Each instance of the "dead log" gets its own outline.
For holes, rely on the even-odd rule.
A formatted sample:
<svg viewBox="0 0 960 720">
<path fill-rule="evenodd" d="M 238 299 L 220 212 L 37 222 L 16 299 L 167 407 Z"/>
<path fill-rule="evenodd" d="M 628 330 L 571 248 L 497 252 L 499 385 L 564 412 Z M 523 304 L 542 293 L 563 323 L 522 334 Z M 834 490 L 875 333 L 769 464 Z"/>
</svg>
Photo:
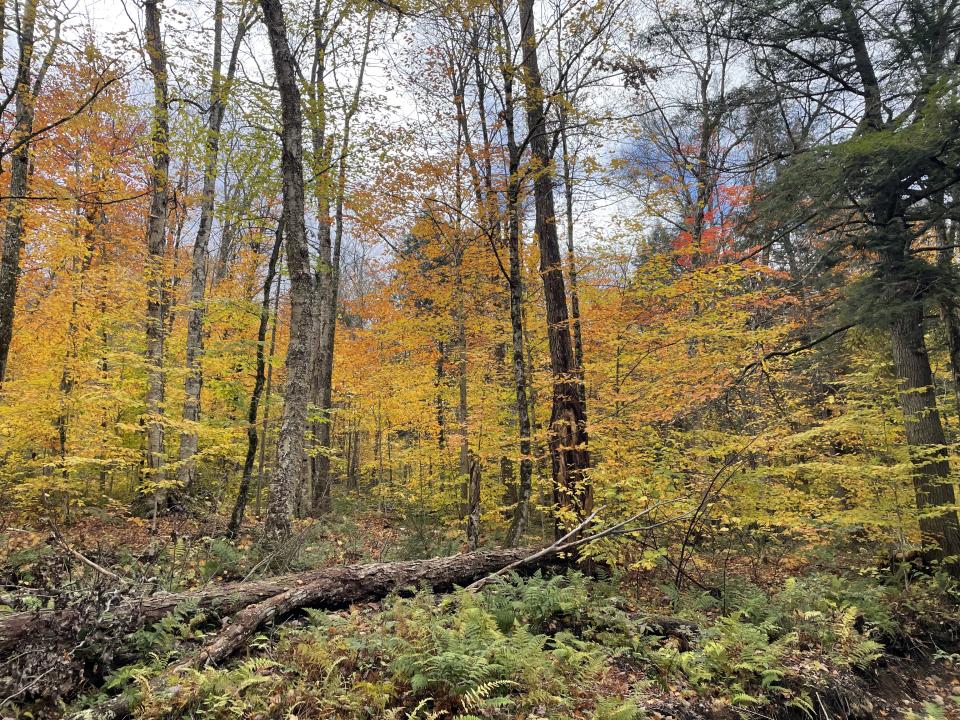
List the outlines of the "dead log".
<svg viewBox="0 0 960 720">
<path fill-rule="evenodd" d="M 378 600 L 393 592 L 423 587 L 442 593 L 458 585 L 473 591 L 502 577 L 510 569 L 527 571 L 553 563 L 564 552 L 574 561 L 576 548 L 604 537 L 645 532 L 678 519 L 670 519 L 638 527 L 633 522 L 659 508 L 658 504 L 592 535 L 579 537 L 580 532 L 594 520 L 599 508 L 574 529 L 548 547 L 487 550 L 434 559 L 333 567 L 258 581 L 221 584 L 183 593 L 157 593 L 145 596 L 134 595 L 129 587 L 106 594 L 107 601 L 89 602 L 65 609 L 12 614 L 0 619 L 0 698 L 7 696 L 2 703 L 27 699 L 62 700 L 74 696 L 83 683 L 116 666 L 114 654 L 128 634 L 185 606 L 187 613 L 203 612 L 206 616 L 235 617 L 197 652 L 156 679 L 158 691 L 167 688 L 169 680 L 186 669 L 224 660 L 264 624 L 303 608 L 340 609 L 355 603 Z M 84 717 L 115 717 L 127 714 L 129 698 L 114 698 Z"/>
<path fill-rule="evenodd" d="M 207 586 L 191 592 L 137 595 L 126 592 L 101 593 L 75 606 L 62 609 L 14 613 L 0 619 L 0 699 L 14 697 L 18 702 L 33 698 L 60 699 L 72 697 L 92 671 L 100 676 L 114 665 L 113 656 L 125 635 L 159 620 L 178 608 L 189 607 L 191 612 L 203 612 L 214 620 L 236 616 L 196 658 L 199 663 L 217 662 L 230 654 L 261 625 L 304 607 L 339 609 L 355 603 L 374 601 L 406 588 L 429 588 L 440 593 L 475 581 L 507 566 L 542 567 L 550 562 L 550 556 L 539 555 L 536 548 L 485 550 L 443 558 L 334 567 L 254 581 Z"/>
</svg>

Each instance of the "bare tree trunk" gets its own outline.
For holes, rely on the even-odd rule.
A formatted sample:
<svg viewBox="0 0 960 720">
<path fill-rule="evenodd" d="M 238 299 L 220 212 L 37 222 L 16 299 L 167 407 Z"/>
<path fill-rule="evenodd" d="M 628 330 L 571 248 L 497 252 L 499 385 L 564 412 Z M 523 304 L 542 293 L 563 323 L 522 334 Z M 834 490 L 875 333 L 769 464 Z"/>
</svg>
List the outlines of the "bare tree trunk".
<svg viewBox="0 0 960 720">
<path fill-rule="evenodd" d="M 203 350 L 203 329 L 206 311 L 204 297 L 207 279 L 208 248 L 214 214 L 221 126 L 225 111 L 226 97 L 235 74 L 240 46 L 246 30 L 247 18 L 241 18 L 234 41 L 225 79 L 221 77 L 223 21 L 223 0 L 216 0 L 214 8 L 214 39 L 209 108 L 199 224 L 192 254 L 191 282 L 188 298 L 189 314 L 186 343 L 186 375 L 184 383 L 185 396 L 183 410 L 183 418 L 186 427 L 180 438 L 178 478 L 183 489 L 189 494 L 194 480 L 194 457 L 198 448 L 198 438 L 196 426 L 200 416 L 200 399 L 202 380 L 200 361 Z"/>
<path fill-rule="evenodd" d="M 281 283 L 278 278 L 276 292 L 274 297 L 270 344 L 267 357 L 267 367 L 265 396 L 259 451 L 257 474 L 257 484 L 255 502 L 255 513 L 258 519 L 261 515 L 261 500 L 265 469 L 265 453 L 268 437 L 270 410 L 270 403 L 272 392 L 273 358 L 275 353 L 277 324 L 279 319 L 279 309 L 281 289 Z"/>
<path fill-rule="evenodd" d="M 552 183 L 553 165 L 549 147 L 543 103 L 543 90 L 538 61 L 533 0 L 520 0 L 520 14 L 527 121 L 534 172 L 534 196 L 537 234 L 540 251 L 540 270 L 543 282 L 553 385 L 553 397 L 549 439 L 551 451 L 555 502 L 557 510 L 556 532 L 562 534 L 562 528 L 575 526 L 591 512 L 593 495 L 587 472 L 589 465 L 585 407 L 581 400 L 576 362 L 570 336 L 565 287 L 556 222 Z"/>
<path fill-rule="evenodd" d="M 152 511 L 155 519 L 161 505 L 167 506 L 167 492 L 158 484 L 163 482 L 164 442 L 163 420 L 165 391 L 164 356 L 167 305 L 164 266 L 169 199 L 169 137 L 167 59 L 161 35 L 160 16 L 157 0 L 145 0 L 145 49 L 149 59 L 154 95 L 153 113 L 151 199 L 147 230 L 148 265 L 147 269 L 147 290 L 148 294 L 146 323 L 148 384 L 146 397 L 147 417 L 146 477 L 149 491 L 152 495 Z M 142 492 L 141 511 L 147 497 Z"/>
<path fill-rule="evenodd" d="M 566 241 L 568 272 L 570 283 L 570 305 L 572 336 L 581 403 L 586 407 L 586 389 L 584 379 L 582 331 L 580 315 L 580 310 L 574 239 L 573 196 L 573 171 L 568 138 L 567 110 L 563 108 L 560 113 L 560 132 L 562 157 L 562 172 L 565 206 Z"/>
<path fill-rule="evenodd" d="M 507 537 L 507 545 L 513 547 L 518 545 L 526 529 L 529 518 L 529 508 L 532 491 L 532 461 L 531 422 L 527 391 L 529 381 L 524 352 L 523 304 L 523 285 L 520 228 L 520 199 L 521 183 L 520 170 L 521 154 L 516 142 L 513 86 L 514 78 L 513 69 L 504 63 L 503 67 L 504 91 L 504 123 L 506 128 L 509 160 L 509 173 L 507 193 L 507 240 L 509 259 L 509 293 L 515 400 L 517 412 L 520 460 L 516 503 Z"/>
<path fill-rule="evenodd" d="M 319 305 L 318 339 L 315 376 L 317 380 L 314 395 L 318 410 L 322 416 L 315 431 L 315 442 L 319 449 L 312 468 L 312 513 L 317 514 L 329 510 L 331 485 L 330 470 L 332 391 L 337 310 L 339 301 L 339 285 L 341 252 L 344 233 L 344 208 L 347 171 L 352 121 L 358 110 L 372 35 L 372 14 L 369 14 L 356 83 L 352 97 L 345 111 L 337 167 L 334 210 L 334 236 L 331 250 L 329 239 L 329 223 L 327 223 L 327 256 L 322 258 L 317 280 Z M 329 209 L 328 199 L 325 207 Z"/>
<path fill-rule="evenodd" d="M 260 399 L 266 381 L 266 352 L 265 348 L 267 329 L 269 322 L 272 285 L 276 274 L 283 238 L 283 218 L 281 217 L 271 253 L 263 286 L 263 293 L 257 339 L 255 380 L 249 404 L 247 422 L 247 432 L 248 444 L 237 499 L 232 513 L 228 531 L 229 536 L 235 537 L 239 531 L 245 514 L 247 500 L 258 447 L 257 419 Z"/>
<path fill-rule="evenodd" d="M 289 46 L 281 0 L 259 0 L 268 32 L 280 96 L 282 121 L 282 146 L 283 208 L 286 235 L 288 271 L 290 278 L 291 315 L 290 334 L 286 362 L 287 376 L 284 397 L 284 406 L 278 445 L 277 468 L 271 483 L 271 491 L 265 526 L 265 535 L 274 542 L 287 539 L 291 531 L 291 495 L 302 477 L 305 462 L 304 439 L 307 422 L 312 354 L 311 343 L 313 324 L 314 281 L 306 235 L 302 142 L 303 118 L 295 61 Z"/>
<path fill-rule="evenodd" d="M 924 338 L 922 302 L 912 302 L 899 312 L 891 327 L 891 343 L 895 370 L 899 383 L 899 398 L 904 417 L 904 426 L 913 464 L 914 482 L 920 529 L 924 543 L 937 546 L 927 553 L 933 559 L 960 556 L 960 526 L 955 508 L 956 499 L 947 456 L 946 440 L 937 407 L 931 369 Z M 958 564 L 954 562 L 950 565 L 955 571 Z"/>
<path fill-rule="evenodd" d="M 35 0 L 26 0 L 20 24 L 20 47 L 15 90 L 16 96 L 15 123 L 11 140 L 15 143 L 22 142 L 12 156 L 7 214 L 4 230 L 2 258 L 0 262 L 0 384 L 5 379 L 10 346 L 12 340 L 14 315 L 20 270 L 20 256 L 23 244 L 23 219 L 29 180 L 30 142 L 24 142 L 33 132 L 35 99 L 31 91 L 31 68 L 33 56 L 37 4 Z"/>
<path fill-rule="evenodd" d="M 471 454 L 469 464 L 469 507 L 467 529 L 468 544 L 471 550 L 475 550 L 479 547 L 480 537 L 481 465 L 479 457 Z"/>
</svg>

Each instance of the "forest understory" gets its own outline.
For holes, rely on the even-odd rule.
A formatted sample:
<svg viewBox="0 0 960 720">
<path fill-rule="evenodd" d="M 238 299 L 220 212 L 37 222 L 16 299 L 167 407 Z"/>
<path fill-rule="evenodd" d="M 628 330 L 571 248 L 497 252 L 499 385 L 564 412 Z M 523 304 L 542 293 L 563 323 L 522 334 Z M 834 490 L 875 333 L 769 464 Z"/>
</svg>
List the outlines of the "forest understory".
<svg viewBox="0 0 960 720">
<path fill-rule="evenodd" d="M 503 558 L 483 569 L 459 570 L 459 589 L 425 579 L 385 590 L 386 573 L 373 573 L 378 590 L 348 605 L 328 596 L 266 618 L 226 654 L 197 661 L 197 654 L 224 636 L 242 609 L 282 591 L 307 586 L 318 572 L 426 557 L 451 546 L 441 531 L 427 531 L 415 547 L 408 540 L 424 530 L 408 517 L 379 512 L 355 494 L 335 504 L 335 521 L 303 521 L 284 552 L 264 551 L 255 532 L 232 541 L 223 539 L 229 517 L 162 518 L 154 534 L 148 521 L 85 512 L 63 528 L 16 527 L 5 538 L 0 619 L 2 717 L 141 718 L 682 718 L 915 718 L 925 720 L 960 717 L 960 614 L 955 585 L 943 575 L 930 576 L 914 561 L 892 568 L 879 557 L 873 572 L 866 572 L 856 546 L 825 559 L 801 544 L 769 545 L 762 554 L 724 553 L 724 573 L 693 568 L 685 589 L 661 570 L 583 575 L 572 555 L 519 567 L 474 591 L 461 588 L 505 566 Z M 72 612 L 52 623 L 56 641 L 33 632 L 13 638 L 10 617 Z M 269 582 L 281 576 L 277 587 L 231 604 L 226 588 Z M 151 614 L 151 600 L 177 595 L 164 613 Z M 511 557 L 526 558 L 534 552 L 526 548 Z"/>
</svg>

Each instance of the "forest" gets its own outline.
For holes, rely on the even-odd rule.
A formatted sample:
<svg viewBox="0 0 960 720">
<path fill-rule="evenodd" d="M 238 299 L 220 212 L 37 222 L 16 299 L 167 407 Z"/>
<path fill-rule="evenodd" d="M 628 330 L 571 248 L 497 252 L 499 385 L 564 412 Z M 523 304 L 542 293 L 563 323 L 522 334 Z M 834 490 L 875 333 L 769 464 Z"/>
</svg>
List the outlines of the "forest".
<svg viewBox="0 0 960 720">
<path fill-rule="evenodd" d="M 944 720 L 960 714 L 960 0 L 0 0 L 0 718 L 523 720 Z"/>
</svg>

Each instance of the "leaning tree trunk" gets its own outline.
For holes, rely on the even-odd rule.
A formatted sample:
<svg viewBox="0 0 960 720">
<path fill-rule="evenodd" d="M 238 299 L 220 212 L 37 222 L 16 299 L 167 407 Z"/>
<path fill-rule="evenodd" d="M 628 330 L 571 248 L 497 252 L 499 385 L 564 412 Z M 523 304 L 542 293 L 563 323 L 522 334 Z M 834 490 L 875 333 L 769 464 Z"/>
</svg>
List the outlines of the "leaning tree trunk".
<svg viewBox="0 0 960 720">
<path fill-rule="evenodd" d="M 277 467 L 272 480 L 265 529 L 266 536 L 274 541 L 281 541 L 290 536 L 293 492 L 302 477 L 305 464 L 305 435 L 307 424 L 312 354 L 311 341 L 313 322 L 314 282 L 305 225 L 305 204 L 302 147 L 303 118 L 296 63 L 289 46 L 281 0 L 260 0 L 272 52 L 281 105 L 283 203 L 291 300 L 290 333 L 286 362 L 287 377 L 284 394 L 284 404 L 278 443 Z"/>
<path fill-rule="evenodd" d="M 270 316 L 271 290 L 276 275 L 283 239 L 283 217 L 280 218 L 264 281 L 257 338 L 255 380 L 248 409 L 247 424 L 247 434 L 248 444 L 238 493 L 228 528 L 228 535 L 235 538 L 238 533 L 244 518 L 259 442 L 257 423 L 260 400 L 266 381 L 266 337 Z"/>
<path fill-rule="evenodd" d="M 30 137 L 33 131 L 34 111 L 34 99 L 31 89 L 31 69 L 34 46 L 34 36 L 37 4 L 35 0 L 26 0 L 20 24 L 20 48 L 15 89 L 16 96 L 15 123 L 11 140 L 15 146 L 20 143 L 12 157 L 7 214 L 4 230 L 2 257 L 0 261 L 0 384 L 5 379 L 10 346 L 12 340 L 14 316 L 20 269 L 20 258 L 23 242 L 23 219 L 28 187 L 30 156 Z"/>
<path fill-rule="evenodd" d="M 526 110 L 530 145 L 535 174 L 534 182 L 535 226 L 540 252 L 540 270 L 543 282 L 553 387 L 553 398 L 550 426 L 550 443 L 555 501 L 557 513 L 556 531 L 572 526 L 588 515 L 592 507 L 592 489 L 587 474 L 589 466 L 585 407 L 581 397 L 576 360 L 569 331 L 569 321 L 553 194 L 553 171 L 542 98 L 544 93 L 538 63 L 533 0 L 520 0 L 521 37 L 523 49 L 523 77 L 526 93 Z"/>
<path fill-rule="evenodd" d="M 162 417 L 164 410 L 164 356 L 166 309 L 164 267 L 169 191 L 169 134 L 167 60 L 161 36 L 159 7 L 156 0 L 146 0 L 144 5 L 146 51 L 149 59 L 154 91 L 152 149 L 151 199 L 147 229 L 147 302 L 146 325 L 147 393 L 146 463 L 148 486 L 141 490 L 140 511 L 152 510 L 155 519 L 161 503 L 166 504 L 166 495 L 157 484 L 163 482 L 164 430 Z"/>
</svg>

